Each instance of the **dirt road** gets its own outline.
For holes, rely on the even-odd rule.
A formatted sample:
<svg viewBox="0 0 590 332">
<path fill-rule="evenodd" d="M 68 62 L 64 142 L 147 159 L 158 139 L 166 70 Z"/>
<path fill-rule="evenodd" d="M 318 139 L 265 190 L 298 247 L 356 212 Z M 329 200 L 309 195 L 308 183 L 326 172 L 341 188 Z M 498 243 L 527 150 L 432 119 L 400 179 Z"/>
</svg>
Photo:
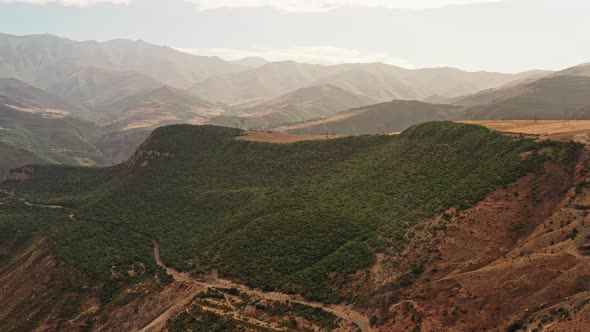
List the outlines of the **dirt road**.
<svg viewBox="0 0 590 332">
<path fill-rule="evenodd" d="M 138 331 L 140 332 L 145 332 L 160 331 L 165 326 L 167 321 L 171 318 L 177 313 L 181 311 L 199 292 L 204 289 L 195 285 L 195 287 L 191 287 L 182 293 L 178 295 L 172 304 L 165 309 L 162 313 L 149 323 L 145 326 Z"/>
<path fill-rule="evenodd" d="M 353 323 L 358 326 L 361 331 L 366 332 L 370 332 L 374 331 L 370 326 L 369 319 L 360 313 L 355 311 L 344 305 L 339 305 L 325 306 L 320 303 L 301 300 L 293 296 L 275 292 L 265 292 L 257 290 L 253 290 L 243 285 L 234 283 L 228 280 L 217 278 L 210 278 L 203 281 L 195 279 L 187 273 L 181 272 L 165 265 L 160 256 L 160 250 L 158 241 L 154 241 L 154 257 L 157 264 L 165 269 L 176 280 L 194 284 L 209 288 L 236 288 L 241 292 L 259 297 L 264 299 L 283 302 L 287 300 L 291 302 L 322 309 L 333 314 L 342 319 Z M 141 330 L 142 332 L 148 330 Z"/>
</svg>

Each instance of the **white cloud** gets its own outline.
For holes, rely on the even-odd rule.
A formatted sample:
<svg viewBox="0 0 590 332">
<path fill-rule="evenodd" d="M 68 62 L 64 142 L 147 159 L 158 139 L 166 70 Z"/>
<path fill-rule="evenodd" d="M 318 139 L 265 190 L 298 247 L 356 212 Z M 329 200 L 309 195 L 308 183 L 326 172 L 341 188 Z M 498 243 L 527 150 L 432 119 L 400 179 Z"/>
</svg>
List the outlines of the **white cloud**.
<svg viewBox="0 0 590 332">
<path fill-rule="evenodd" d="M 359 7 L 376 8 L 399 9 L 409 9 L 420 10 L 434 8 L 440 8 L 453 5 L 459 5 L 483 3 L 497 2 L 506 0 L 184 0 L 195 3 L 200 10 L 216 9 L 223 8 L 248 8 L 269 7 L 286 11 L 307 12 L 319 12 L 344 7 Z"/>
<path fill-rule="evenodd" d="M 101 3 L 124 4 L 128 4 L 133 0 L 0 0 L 0 4 L 3 3 L 7 4 L 14 3 L 34 4 L 39 5 L 54 4 L 58 4 L 66 6 L 88 6 L 97 4 Z"/>
<path fill-rule="evenodd" d="M 357 7 L 378 8 L 401 9 L 413 9 L 417 10 L 433 8 L 440 8 L 452 5 L 456 5 L 485 3 L 503 1 L 507 0 L 183 0 L 196 4 L 197 8 L 201 10 L 217 9 L 222 8 L 252 8 L 269 7 L 281 10 L 300 12 L 320 12 L 343 7 Z M 143 0 L 0 0 L 0 3 L 19 3 L 45 5 L 46 4 L 59 4 L 67 6 L 88 6 L 101 3 L 124 4 L 128 4 L 132 2 L 139 2 Z M 169 0 L 159 0 L 165 2 Z"/>
<path fill-rule="evenodd" d="M 406 68 L 413 68 L 414 66 L 406 60 L 392 57 L 384 53 L 374 52 L 365 52 L 360 50 L 340 48 L 328 46 L 314 46 L 312 47 L 274 48 L 270 47 L 255 47 L 247 49 L 217 48 L 202 49 L 186 48 L 177 48 L 178 50 L 193 54 L 209 56 L 216 56 L 228 60 L 236 60 L 248 57 L 262 57 L 271 61 L 283 61 L 292 60 L 297 62 L 328 65 L 346 63 L 368 63 L 379 62 L 399 66 Z"/>
</svg>

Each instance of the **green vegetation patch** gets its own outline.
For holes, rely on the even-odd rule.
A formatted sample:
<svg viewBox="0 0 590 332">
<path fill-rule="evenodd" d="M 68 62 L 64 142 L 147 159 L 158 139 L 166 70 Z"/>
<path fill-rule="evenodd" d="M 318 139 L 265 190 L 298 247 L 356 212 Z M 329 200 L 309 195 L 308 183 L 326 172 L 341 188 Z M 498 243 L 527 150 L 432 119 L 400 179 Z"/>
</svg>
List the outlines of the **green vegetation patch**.
<svg viewBox="0 0 590 332">
<path fill-rule="evenodd" d="M 71 202 L 77 208 L 76 217 L 79 223 L 61 230 L 55 236 L 60 248 L 60 256 L 69 263 L 106 280 L 113 266 L 136 264 L 153 265 L 152 238 L 160 241 L 162 260 L 177 269 L 199 273 L 215 268 L 223 275 L 260 289 L 304 294 L 309 299 L 330 302 L 342 300 L 340 295 L 329 286 L 330 280 L 370 266 L 373 262 L 375 250 L 381 247 L 401 248 L 407 228 L 454 206 L 465 208 L 480 200 L 494 188 L 508 183 L 529 172 L 542 170 L 541 164 L 549 158 L 569 158 L 567 152 L 555 157 L 550 153 L 541 153 L 543 145 L 528 139 L 508 137 L 482 127 L 448 122 L 431 122 L 411 127 L 399 136 L 360 136 L 320 141 L 307 141 L 283 145 L 237 140 L 241 130 L 211 126 L 174 125 L 157 129 L 141 148 L 144 156 L 130 169 L 40 168 L 30 180 L 17 185 L 15 190 L 34 198 L 38 190 L 40 200 Z"/>
</svg>

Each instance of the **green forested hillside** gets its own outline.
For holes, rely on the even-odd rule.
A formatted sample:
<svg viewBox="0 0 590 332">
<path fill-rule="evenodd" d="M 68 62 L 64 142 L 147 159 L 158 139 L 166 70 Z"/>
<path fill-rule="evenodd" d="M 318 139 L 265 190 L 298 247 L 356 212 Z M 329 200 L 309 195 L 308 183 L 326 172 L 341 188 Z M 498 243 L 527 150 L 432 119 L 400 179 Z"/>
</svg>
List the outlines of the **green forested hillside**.
<svg viewBox="0 0 590 332">
<path fill-rule="evenodd" d="M 100 165 L 110 165 L 127 159 L 150 132 L 149 130 L 132 130 L 116 132 L 110 132 L 92 122 L 66 116 L 60 116 L 23 112 L 4 105 L 0 102 L 0 178 L 1 180 L 9 169 L 30 164 Z"/>
<path fill-rule="evenodd" d="M 86 154 L 88 156 L 99 156 L 100 152 L 96 148 L 93 143 L 105 134 L 102 128 L 91 122 L 85 121 L 70 117 L 52 116 L 23 112 L 15 110 L 0 104 L 0 127 L 3 128 L 0 132 L 0 138 L 3 142 L 15 145 L 28 146 L 33 146 L 41 148 L 58 150 L 59 149 L 66 150 L 72 153 Z"/>
<path fill-rule="evenodd" d="M 10 169 L 32 163 L 35 164 L 41 164 L 48 163 L 48 160 L 45 159 L 28 150 L 8 145 L 0 142 L 0 156 L 2 156 L 2 160 L 0 163 L 0 179 L 3 179 L 4 174 L 6 174 Z"/>
<path fill-rule="evenodd" d="M 445 122 L 433 122 L 412 127 L 399 136 L 360 136 L 321 141 L 309 141 L 282 145 L 236 140 L 241 130 L 211 126 L 174 125 L 157 129 L 127 164 L 112 168 L 36 167 L 32 179 L 19 183 L 3 184 L 30 201 L 65 205 L 73 210 L 64 211 L 64 222 L 52 225 L 52 237 L 56 240 L 58 256 L 69 264 L 106 283 L 111 291 L 131 280 L 127 278 L 112 280 L 112 271 L 126 271 L 140 263 L 150 269 L 154 268 L 152 238 L 160 242 L 163 261 L 175 268 L 198 273 L 215 268 L 223 275 L 255 287 L 301 293 L 313 300 L 338 301 L 342 295 L 327 282 L 369 266 L 377 250 L 401 250 L 408 227 L 452 206 L 465 207 L 481 199 L 495 187 L 512 181 L 527 172 L 540 170 L 540 163 L 549 156 L 540 152 L 547 143 L 536 143 L 531 140 L 504 136 L 482 127 Z M 575 145 L 551 143 L 552 158 L 570 159 L 575 151 Z M 67 219 L 68 213 L 75 214 L 75 223 Z"/>
</svg>

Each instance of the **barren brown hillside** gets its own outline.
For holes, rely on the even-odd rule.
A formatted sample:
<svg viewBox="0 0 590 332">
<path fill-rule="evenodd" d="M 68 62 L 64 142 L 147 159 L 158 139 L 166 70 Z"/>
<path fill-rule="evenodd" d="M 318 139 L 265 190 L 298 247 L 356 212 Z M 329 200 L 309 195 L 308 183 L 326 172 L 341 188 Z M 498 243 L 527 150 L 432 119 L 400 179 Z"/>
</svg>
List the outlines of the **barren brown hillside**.
<svg viewBox="0 0 590 332">
<path fill-rule="evenodd" d="M 590 222 L 587 210 L 590 206 L 590 191 L 586 188 L 590 177 L 587 173 L 590 164 L 586 150 L 577 168 L 574 180 L 561 170 L 547 163 L 543 174 L 531 174 L 488 195 L 482 202 L 465 211 L 452 210 L 432 220 L 426 226 L 415 229 L 418 235 L 399 257 L 382 256 L 371 270 L 360 276 L 356 291 L 383 288 L 401 279 L 399 266 L 403 266 L 405 261 L 426 260 L 424 272 L 416 284 L 408 291 L 393 289 L 385 295 L 370 300 L 374 318 L 381 322 L 382 331 L 516 331 L 522 329 L 528 331 L 588 331 L 590 327 L 590 257 L 587 250 Z"/>
</svg>

